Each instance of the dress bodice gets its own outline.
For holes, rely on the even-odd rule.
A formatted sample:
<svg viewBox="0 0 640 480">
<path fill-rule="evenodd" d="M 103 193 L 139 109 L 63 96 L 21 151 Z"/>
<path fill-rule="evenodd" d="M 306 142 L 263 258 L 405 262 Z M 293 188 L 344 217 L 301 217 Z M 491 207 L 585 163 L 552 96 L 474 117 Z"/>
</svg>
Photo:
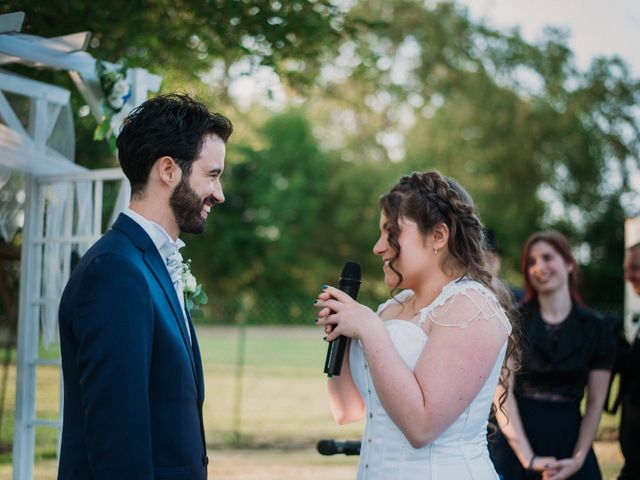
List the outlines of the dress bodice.
<svg viewBox="0 0 640 480">
<path fill-rule="evenodd" d="M 573 304 L 570 313 L 562 323 L 553 327 L 547 324 L 542 317 L 538 301 L 534 300 L 520 306 L 521 339 L 525 340 L 521 343 L 521 362 L 520 369 L 514 377 L 514 391 L 516 397 L 540 393 L 544 395 L 555 396 L 577 402 L 581 401 L 592 369 L 611 370 L 614 360 L 614 343 L 612 330 L 604 319 L 595 312 L 577 304 Z"/>
<path fill-rule="evenodd" d="M 470 404 L 456 420 L 433 442 L 417 449 L 412 447 L 402 432 L 387 414 L 376 392 L 361 343 L 354 341 L 350 348 L 350 361 L 352 376 L 366 406 L 366 420 L 357 480 L 392 479 L 396 480 L 498 479 L 488 455 L 486 444 L 486 426 L 506 350 L 506 342 L 503 346 L 490 374 L 482 388 Z M 420 325 L 409 320 L 385 320 L 385 327 L 394 346 L 409 369 L 414 370 L 418 360 L 428 340 L 428 336 Z M 420 317 L 423 323 L 434 306 L 444 304 L 442 293 L 432 304 L 424 309 Z M 403 302 L 414 293 L 404 290 L 393 300 Z M 443 292 L 448 299 L 455 293 L 445 287 Z M 379 313 L 387 307 L 386 303 L 379 308 Z M 480 284 L 473 282 L 473 288 Z"/>
</svg>

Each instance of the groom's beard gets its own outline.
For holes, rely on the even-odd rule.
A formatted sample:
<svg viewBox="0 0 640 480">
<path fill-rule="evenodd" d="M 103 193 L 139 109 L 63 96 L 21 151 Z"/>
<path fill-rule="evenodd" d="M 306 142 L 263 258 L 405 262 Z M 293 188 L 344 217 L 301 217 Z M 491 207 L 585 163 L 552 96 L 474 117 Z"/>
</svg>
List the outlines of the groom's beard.
<svg viewBox="0 0 640 480">
<path fill-rule="evenodd" d="M 205 199 L 201 199 L 197 194 L 190 186 L 186 177 L 184 175 L 170 197 L 170 205 L 180 230 L 184 233 L 199 234 L 205 231 L 206 227 L 206 218 L 201 217 Z"/>
</svg>

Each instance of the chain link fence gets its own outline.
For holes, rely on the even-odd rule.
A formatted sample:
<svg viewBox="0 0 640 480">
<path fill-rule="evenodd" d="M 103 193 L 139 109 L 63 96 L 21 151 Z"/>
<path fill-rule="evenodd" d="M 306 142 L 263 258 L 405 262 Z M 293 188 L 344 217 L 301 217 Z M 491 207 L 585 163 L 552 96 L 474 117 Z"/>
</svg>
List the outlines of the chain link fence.
<svg viewBox="0 0 640 480">
<path fill-rule="evenodd" d="M 204 317 L 198 322 L 207 324 L 220 325 L 232 325 L 236 324 L 257 325 L 311 325 L 316 317 L 318 309 L 313 306 L 314 295 L 304 296 L 296 295 L 276 297 L 268 296 L 257 296 L 251 293 L 240 293 L 236 296 L 230 297 L 219 297 L 209 296 L 208 304 L 202 307 Z M 358 300 L 374 309 L 384 300 L 363 297 Z"/>
<path fill-rule="evenodd" d="M 210 296 L 207 305 L 203 306 L 204 317 L 198 322 L 216 325 L 231 325 L 243 323 L 247 325 L 302 325 L 311 324 L 316 316 L 317 310 L 312 303 L 315 297 L 295 295 L 278 297 L 264 296 L 259 297 L 251 293 L 241 293 L 236 296 L 228 297 L 218 297 Z M 607 303 L 590 305 L 589 308 L 598 312 L 605 318 L 623 318 L 623 305 Z M 374 309 L 378 304 L 387 299 L 359 298 L 360 302 Z"/>
<path fill-rule="evenodd" d="M 311 324 L 315 318 L 316 310 L 312 305 L 313 299 L 296 296 L 286 297 L 257 297 L 249 293 L 242 293 L 233 297 L 222 297 L 214 298 L 210 297 L 207 305 L 203 307 L 204 317 L 201 322 L 216 325 L 232 325 L 236 324 L 257 325 L 294 325 Z"/>
</svg>

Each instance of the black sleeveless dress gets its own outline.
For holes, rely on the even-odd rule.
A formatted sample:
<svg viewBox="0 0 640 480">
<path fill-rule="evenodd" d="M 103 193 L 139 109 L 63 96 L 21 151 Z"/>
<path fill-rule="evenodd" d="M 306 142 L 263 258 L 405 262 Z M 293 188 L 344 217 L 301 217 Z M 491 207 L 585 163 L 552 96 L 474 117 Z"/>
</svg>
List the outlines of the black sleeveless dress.
<svg viewBox="0 0 640 480">
<path fill-rule="evenodd" d="M 611 330 L 600 316 L 587 308 L 574 304 L 568 317 L 560 325 L 552 326 L 542 320 L 538 303 L 534 300 L 520 307 L 522 367 L 515 377 L 514 392 L 525 432 L 536 456 L 554 456 L 559 459 L 571 457 L 576 444 L 582 419 L 580 406 L 590 370 L 611 369 L 614 358 L 614 345 Z M 489 436 L 489 448 L 492 460 L 498 473 L 506 480 L 525 480 L 542 478 L 540 474 L 528 471 L 521 465 L 500 430 Z M 602 476 L 594 452 L 590 449 L 582 468 L 571 478 L 577 480 L 601 480 Z"/>
</svg>

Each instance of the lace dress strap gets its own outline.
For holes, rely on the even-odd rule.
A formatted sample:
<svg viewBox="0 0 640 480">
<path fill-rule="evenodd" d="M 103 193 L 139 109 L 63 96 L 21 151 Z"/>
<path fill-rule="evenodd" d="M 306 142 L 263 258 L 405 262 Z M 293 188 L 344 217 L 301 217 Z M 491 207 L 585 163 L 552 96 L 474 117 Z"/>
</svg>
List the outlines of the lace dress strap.
<svg viewBox="0 0 640 480">
<path fill-rule="evenodd" d="M 397 294 L 396 296 L 389 299 L 383 303 L 379 305 L 376 311 L 377 316 L 378 315 L 382 314 L 384 310 L 393 304 L 399 304 L 397 303 L 403 304 L 410 298 L 415 294 L 411 289 L 406 289 Z"/>
<path fill-rule="evenodd" d="M 447 284 L 433 302 L 420 310 L 419 325 L 423 325 L 428 320 L 437 326 L 464 328 L 468 327 L 473 321 L 481 318 L 486 319 L 498 318 L 509 334 L 511 333 L 511 325 L 505 312 L 493 292 L 479 282 L 465 277 L 456 281 Z"/>
</svg>

